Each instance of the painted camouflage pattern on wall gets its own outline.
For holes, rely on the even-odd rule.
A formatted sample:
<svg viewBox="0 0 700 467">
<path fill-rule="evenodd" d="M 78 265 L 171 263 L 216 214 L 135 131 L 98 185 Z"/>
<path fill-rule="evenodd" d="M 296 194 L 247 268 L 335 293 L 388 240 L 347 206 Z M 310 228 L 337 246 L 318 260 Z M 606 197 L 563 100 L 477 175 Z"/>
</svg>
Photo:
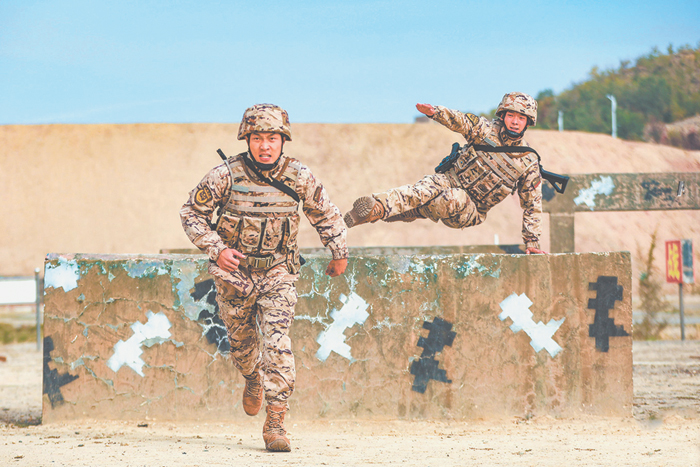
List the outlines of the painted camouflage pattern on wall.
<svg viewBox="0 0 700 467">
<path fill-rule="evenodd" d="M 576 417 L 582 414 L 630 416 L 632 407 L 632 337 L 610 337 L 608 352 L 596 350 L 596 339 L 588 334 L 596 312 L 587 306 L 597 293 L 588 287 L 601 276 L 616 277 L 623 296 L 607 313 L 616 325 L 631 331 L 631 262 L 629 253 L 589 253 L 560 255 L 461 254 L 351 257 L 346 274 L 333 279 L 323 274 L 329 257 L 309 257 L 297 285 L 299 300 L 290 333 L 297 368 L 296 389 L 289 402 L 291 416 L 301 419 L 445 418 L 466 419 L 537 415 Z M 195 420 L 199 422 L 248 418 L 240 407 L 244 381 L 227 357 L 226 350 L 215 338 L 225 339 L 212 317 L 211 277 L 207 272 L 208 259 L 202 255 L 49 255 L 46 262 L 45 335 L 55 345 L 46 357 L 45 370 L 62 379 L 44 399 L 44 423 L 85 418 L 132 420 Z M 534 303 L 521 313 L 531 313 L 532 323 L 560 323 L 552 338 L 562 349 L 555 357 L 532 346 L 533 338 L 524 331 L 514 332 L 510 319 L 500 320 L 500 302 L 513 293 L 525 295 Z M 433 357 L 450 382 L 429 379 L 422 394 L 412 389 L 416 377 L 409 368 L 423 352 L 418 340 L 428 338 L 425 322 L 451 322 L 454 339 Z M 122 348 L 130 348 L 136 353 L 116 364 Z M 64 402 L 52 407 L 51 400 Z"/>
</svg>

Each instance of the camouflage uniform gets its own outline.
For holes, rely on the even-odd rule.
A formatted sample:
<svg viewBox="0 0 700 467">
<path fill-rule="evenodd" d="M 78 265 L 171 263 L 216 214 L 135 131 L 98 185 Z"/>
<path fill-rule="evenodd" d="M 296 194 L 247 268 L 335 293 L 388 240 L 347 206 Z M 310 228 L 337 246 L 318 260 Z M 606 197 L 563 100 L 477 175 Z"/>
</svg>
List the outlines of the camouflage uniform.
<svg viewBox="0 0 700 467">
<path fill-rule="evenodd" d="M 183 227 L 190 240 L 210 257 L 209 271 L 215 278 L 220 317 L 227 326 L 233 362 L 244 376 L 250 376 L 260 365 L 264 374 L 265 399 L 274 405 L 286 407 L 295 383 L 294 359 L 288 334 L 297 300 L 295 285 L 300 267 L 297 240 L 299 221 L 298 204 L 293 198 L 260 180 L 244 163 L 245 152 L 230 158 L 223 164 L 210 171 L 192 192 L 180 212 Z M 266 177 L 278 179 L 297 193 L 305 215 L 316 229 L 324 245 L 330 248 L 334 259 L 347 258 L 346 229 L 339 210 L 329 199 L 325 189 L 308 168 L 295 159 L 282 155 L 274 169 L 263 173 Z M 224 271 L 215 262 L 225 248 L 234 248 L 247 256 L 235 272 Z M 210 224 L 216 211 L 218 219 L 215 227 Z"/>
<path fill-rule="evenodd" d="M 476 149 L 471 145 L 492 146 L 529 146 L 521 137 L 513 138 L 508 135 L 503 121 L 499 118 L 490 121 L 483 117 L 448 109 L 437 105 L 434 114 L 430 118 L 465 137 L 468 145 L 462 148 L 460 156 L 446 173 L 426 176 L 415 184 L 398 187 L 383 193 L 375 193 L 371 195 L 381 202 L 384 208 L 383 220 L 391 221 L 393 217 L 417 208 L 420 217 L 425 217 L 453 228 L 463 228 L 481 224 L 485 219 L 488 211 L 511 194 L 518 193 L 523 211 L 522 236 L 526 247 L 540 249 L 542 201 L 540 168 L 537 156 L 533 153 L 499 153 Z M 511 94 L 504 96 L 505 101 Z M 534 120 L 529 116 L 532 125 Z"/>
</svg>

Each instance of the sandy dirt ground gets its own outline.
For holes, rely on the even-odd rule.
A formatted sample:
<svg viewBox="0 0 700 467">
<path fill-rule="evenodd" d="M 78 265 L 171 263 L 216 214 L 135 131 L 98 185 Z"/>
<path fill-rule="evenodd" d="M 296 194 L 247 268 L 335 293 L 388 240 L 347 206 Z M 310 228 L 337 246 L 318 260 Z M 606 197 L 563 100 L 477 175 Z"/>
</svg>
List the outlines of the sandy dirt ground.
<svg viewBox="0 0 700 467">
<path fill-rule="evenodd" d="M 474 465 L 560 466 L 566 465 L 610 466 L 700 466 L 700 340 L 644 342 L 634 342 L 634 411 L 629 418 L 579 417 L 575 419 L 536 418 L 475 421 L 397 421 L 327 420 L 296 422 L 292 413 L 287 424 L 293 447 L 292 453 L 267 453 L 261 439 L 262 414 L 245 422 L 205 424 L 145 421 L 141 423 L 92 420 L 59 424 L 41 425 L 42 354 L 33 343 L 0 346 L 0 385 L 0 466 L 107 466 L 302 465 L 306 466 L 339 465 L 467 466 Z"/>
</svg>

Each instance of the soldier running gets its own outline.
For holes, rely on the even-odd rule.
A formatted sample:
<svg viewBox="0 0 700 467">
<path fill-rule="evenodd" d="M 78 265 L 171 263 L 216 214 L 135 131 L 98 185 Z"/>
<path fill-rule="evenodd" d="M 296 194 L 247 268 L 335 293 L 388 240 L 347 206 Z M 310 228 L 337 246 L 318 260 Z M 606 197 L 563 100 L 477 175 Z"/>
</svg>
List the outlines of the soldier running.
<svg viewBox="0 0 700 467">
<path fill-rule="evenodd" d="M 207 254 L 210 260 L 209 271 L 215 278 L 219 314 L 226 326 L 231 347 L 230 354 L 234 364 L 246 380 L 242 404 L 246 413 L 252 417 L 260 411 L 265 395 L 267 416 L 263 429 L 263 438 L 268 451 L 290 451 L 291 447 L 284 426 L 284 419 L 295 384 L 295 368 L 289 333 L 297 300 L 295 284 L 299 276 L 300 260 L 297 238 L 299 223 L 298 205 L 302 204 L 303 212 L 317 231 L 323 244 L 331 250 L 333 257 L 325 272 L 333 278 L 343 273 L 347 265 L 346 227 L 339 210 L 330 200 L 322 184 L 304 164 L 282 153 L 284 142 L 292 140 L 287 112 L 275 105 L 259 104 L 245 110 L 237 138 L 248 142 L 248 151 L 229 158 L 208 173 L 191 193 L 180 212 L 183 229 L 194 245 Z"/>
<path fill-rule="evenodd" d="M 417 110 L 453 131 L 463 135 L 467 143 L 437 168 L 435 174 L 426 176 L 413 185 L 406 185 L 383 192 L 361 197 L 354 202 L 353 209 L 344 215 L 347 226 L 351 227 L 380 220 L 387 222 L 401 221 L 408 222 L 423 218 L 427 218 L 453 228 L 464 228 L 480 224 L 485 220 L 488 211 L 511 194 L 518 193 L 523 211 L 522 234 L 527 253 L 546 253 L 540 249 L 542 203 L 540 166 L 538 157 L 523 139 L 527 126 L 537 124 L 537 102 L 528 94 L 513 92 L 505 95 L 498 107 L 493 121 L 475 115 L 428 104 L 416 104 Z"/>
</svg>

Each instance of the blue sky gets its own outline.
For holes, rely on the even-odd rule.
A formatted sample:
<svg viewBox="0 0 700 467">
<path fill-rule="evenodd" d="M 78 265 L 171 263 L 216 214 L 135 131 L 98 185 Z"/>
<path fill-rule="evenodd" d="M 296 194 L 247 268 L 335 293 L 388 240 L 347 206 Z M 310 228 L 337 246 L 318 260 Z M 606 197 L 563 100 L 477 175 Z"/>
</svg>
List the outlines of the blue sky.
<svg viewBox="0 0 700 467">
<path fill-rule="evenodd" d="M 665 52 L 668 46 L 700 45 L 700 0 L 634 1 L 411 1 L 184 1 L 60 1 L 0 0 L 0 124 L 174 122 L 239 122 L 245 107 L 267 101 L 288 109 L 292 122 L 365 123 L 409 123 L 416 117 L 415 102 L 425 102 L 478 113 L 493 110 L 505 92 L 519 90 L 534 95 L 547 88 L 558 93 L 587 78 L 592 68 L 609 69 L 650 52 L 654 46 Z"/>
</svg>

